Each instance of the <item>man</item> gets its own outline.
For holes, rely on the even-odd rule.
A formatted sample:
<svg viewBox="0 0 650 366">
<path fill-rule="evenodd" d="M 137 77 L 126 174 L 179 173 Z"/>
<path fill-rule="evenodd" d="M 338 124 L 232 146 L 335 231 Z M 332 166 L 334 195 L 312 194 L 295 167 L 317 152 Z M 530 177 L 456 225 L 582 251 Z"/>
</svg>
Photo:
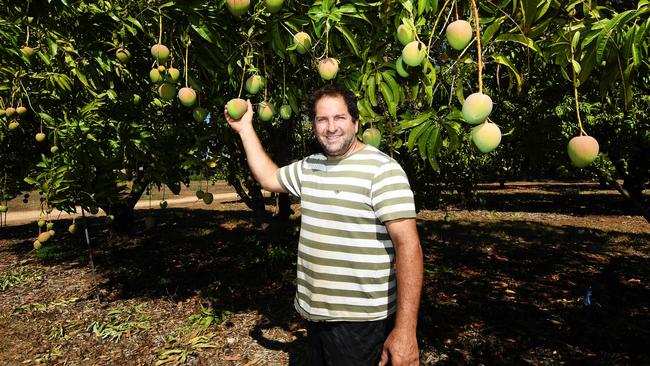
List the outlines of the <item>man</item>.
<svg viewBox="0 0 650 366">
<path fill-rule="evenodd" d="M 224 111 L 228 123 L 241 138 L 252 174 L 264 189 L 273 192 L 287 192 L 301 198 L 301 229 L 298 249 L 296 309 L 306 320 L 311 365 L 394 365 L 419 365 L 419 354 L 416 336 L 416 327 L 423 272 L 422 253 L 416 227 L 413 197 L 406 175 L 397 162 L 382 152 L 357 140 L 359 114 L 354 94 L 344 87 L 335 84 L 325 86 L 314 92 L 309 101 L 309 115 L 317 139 L 323 150 L 323 154 L 314 154 L 280 169 L 264 151 L 252 125 L 253 109 L 249 100 L 247 113 L 236 122 Z"/>
</svg>

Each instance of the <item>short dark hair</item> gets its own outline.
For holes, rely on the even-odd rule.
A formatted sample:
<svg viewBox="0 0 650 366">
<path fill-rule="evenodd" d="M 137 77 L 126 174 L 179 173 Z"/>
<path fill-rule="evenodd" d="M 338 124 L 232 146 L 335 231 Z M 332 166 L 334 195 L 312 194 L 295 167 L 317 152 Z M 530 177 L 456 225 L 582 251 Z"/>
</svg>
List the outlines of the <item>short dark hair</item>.
<svg viewBox="0 0 650 366">
<path fill-rule="evenodd" d="M 354 123 L 359 119 L 359 112 L 357 104 L 357 99 L 354 93 L 349 89 L 342 85 L 337 83 L 332 84 L 327 84 L 312 92 L 308 100 L 308 114 L 310 121 L 314 122 L 316 113 L 316 104 L 322 97 L 327 96 L 331 97 L 342 96 L 347 106 L 348 112 L 351 116 Z"/>
</svg>

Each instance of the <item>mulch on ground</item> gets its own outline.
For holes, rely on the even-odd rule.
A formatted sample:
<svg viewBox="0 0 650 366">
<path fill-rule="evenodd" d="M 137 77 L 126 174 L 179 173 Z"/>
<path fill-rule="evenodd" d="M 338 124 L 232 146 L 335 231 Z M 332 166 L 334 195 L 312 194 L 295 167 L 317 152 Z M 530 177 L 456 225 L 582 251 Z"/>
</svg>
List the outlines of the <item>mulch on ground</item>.
<svg viewBox="0 0 650 366">
<path fill-rule="evenodd" d="M 260 224 L 243 204 L 234 201 L 199 209 L 180 208 L 137 213 L 137 234 L 127 238 L 113 235 L 102 219 L 88 220 L 95 273 L 91 270 L 88 247 L 82 236 L 65 233 L 69 220 L 56 221 L 57 235 L 38 252 L 31 248 L 37 229 L 35 224 L 0 228 L 0 363 L 10 365 L 36 364 L 69 365 L 159 365 L 184 363 L 194 365 L 304 365 L 304 324 L 292 308 L 299 217 L 294 217 L 287 223 Z M 486 203 L 483 210 L 469 210 L 456 206 L 440 210 L 420 212 L 418 225 L 425 255 L 425 281 L 418 332 L 423 365 L 533 364 L 537 365 L 578 364 L 623 365 L 650 364 L 650 266 L 650 225 L 628 208 L 616 194 L 566 188 L 517 187 L 505 190 L 487 189 L 483 192 Z M 158 224 L 154 230 L 144 230 L 144 215 L 155 214 Z"/>
</svg>

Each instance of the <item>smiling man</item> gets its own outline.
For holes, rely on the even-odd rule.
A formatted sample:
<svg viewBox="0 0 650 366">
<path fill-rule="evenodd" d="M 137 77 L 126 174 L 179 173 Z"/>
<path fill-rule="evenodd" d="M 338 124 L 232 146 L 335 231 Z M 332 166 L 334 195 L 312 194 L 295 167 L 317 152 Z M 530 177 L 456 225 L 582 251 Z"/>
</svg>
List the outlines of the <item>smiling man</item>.
<svg viewBox="0 0 650 366">
<path fill-rule="evenodd" d="M 422 252 L 416 227 L 413 194 L 404 171 L 396 161 L 380 151 L 357 140 L 359 114 L 354 93 L 338 84 L 329 84 L 313 92 L 309 102 L 309 117 L 313 124 L 315 135 L 324 151 L 280 168 L 266 154 L 252 126 L 253 109 L 249 101 L 247 111 L 239 121 L 233 121 L 224 109 L 225 118 L 242 140 L 249 166 L 255 178 L 264 189 L 274 192 L 287 192 L 301 199 L 301 228 L 298 248 L 297 271 L 297 290 L 294 302 L 295 308 L 307 321 L 310 365 L 419 365 L 419 355 L 416 330 L 423 271 Z"/>
</svg>

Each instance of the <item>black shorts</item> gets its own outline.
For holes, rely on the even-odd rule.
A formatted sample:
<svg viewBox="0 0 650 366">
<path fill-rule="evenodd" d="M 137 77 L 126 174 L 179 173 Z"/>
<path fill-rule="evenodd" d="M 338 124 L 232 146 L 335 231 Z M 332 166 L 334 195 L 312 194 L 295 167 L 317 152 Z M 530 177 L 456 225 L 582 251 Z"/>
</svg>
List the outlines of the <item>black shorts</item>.
<svg viewBox="0 0 650 366">
<path fill-rule="evenodd" d="M 348 321 L 326 322 L 307 321 L 308 365 L 313 366 L 377 366 L 381 356 L 384 341 L 394 326 L 394 315 L 387 319 L 376 321 L 368 321 L 356 322 Z"/>
</svg>

